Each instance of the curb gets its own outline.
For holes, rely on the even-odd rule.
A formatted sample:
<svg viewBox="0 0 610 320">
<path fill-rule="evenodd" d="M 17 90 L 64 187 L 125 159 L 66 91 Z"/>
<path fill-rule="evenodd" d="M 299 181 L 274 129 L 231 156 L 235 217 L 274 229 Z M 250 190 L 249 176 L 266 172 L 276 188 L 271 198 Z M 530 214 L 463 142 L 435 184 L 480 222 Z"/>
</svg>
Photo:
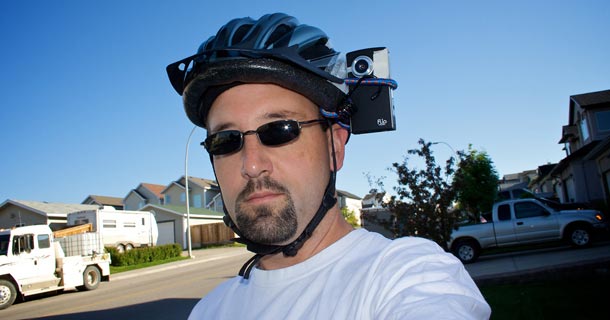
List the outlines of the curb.
<svg viewBox="0 0 610 320">
<path fill-rule="evenodd" d="M 483 276 L 472 278 L 478 286 L 512 284 L 525 284 L 540 281 L 546 281 L 591 278 L 610 278 L 610 258 L 602 258 L 600 259 L 582 261 L 575 263 L 570 263 L 548 267 L 543 267 L 534 269 L 517 271 L 509 273 Z"/>
</svg>

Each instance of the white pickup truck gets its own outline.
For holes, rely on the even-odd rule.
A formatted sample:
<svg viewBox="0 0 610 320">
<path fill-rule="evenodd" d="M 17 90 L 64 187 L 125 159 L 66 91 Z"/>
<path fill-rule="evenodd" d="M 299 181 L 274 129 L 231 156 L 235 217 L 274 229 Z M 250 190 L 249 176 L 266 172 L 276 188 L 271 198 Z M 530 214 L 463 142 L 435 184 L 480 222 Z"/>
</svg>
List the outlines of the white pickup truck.
<svg viewBox="0 0 610 320">
<path fill-rule="evenodd" d="M 76 288 L 80 290 L 91 290 L 96 289 L 101 281 L 109 281 L 109 275 L 110 255 L 104 251 L 99 233 L 83 231 L 84 227 L 91 229 L 91 225 L 62 230 L 53 233 L 47 225 L 33 225 L 0 230 L 0 309 L 5 309 L 12 305 L 18 296 L 25 297 L 36 294 L 53 291 L 61 291 L 67 288 Z"/>
<path fill-rule="evenodd" d="M 608 223 L 602 213 L 596 210 L 564 210 L 557 204 L 547 201 L 531 198 L 525 199 L 516 199 L 499 202 L 494 205 L 491 213 L 486 222 L 461 226 L 452 233 L 451 240 L 448 245 L 451 250 L 463 263 L 475 262 L 482 250 L 495 247 L 501 247 L 546 242 L 564 239 L 576 247 L 584 247 L 590 244 L 593 238 L 593 233 L 597 231 L 608 230 Z"/>
</svg>

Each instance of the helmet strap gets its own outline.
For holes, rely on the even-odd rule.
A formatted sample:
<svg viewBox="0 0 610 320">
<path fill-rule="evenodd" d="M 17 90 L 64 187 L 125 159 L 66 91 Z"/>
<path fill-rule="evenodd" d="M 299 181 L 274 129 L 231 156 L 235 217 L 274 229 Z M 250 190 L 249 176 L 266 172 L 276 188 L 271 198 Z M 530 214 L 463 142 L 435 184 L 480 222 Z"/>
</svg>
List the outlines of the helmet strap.
<svg viewBox="0 0 610 320">
<path fill-rule="evenodd" d="M 306 227 L 299 237 L 292 242 L 286 245 L 271 245 L 258 243 L 250 240 L 244 237 L 239 229 L 232 220 L 225 208 L 225 214 L 222 220 L 240 237 L 233 240 L 246 245 L 248 250 L 257 254 L 243 265 L 239 273 L 244 279 L 248 279 L 251 270 L 263 256 L 282 252 L 284 256 L 290 257 L 295 256 L 304 244 L 306 240 L 310 238 L 316 228 L 325 216 L 328 211 L 334 206 L 337 201 L 335 194 L 335 172 L 332 171 L 320 205 L 316 213 Z"/>
</svg>

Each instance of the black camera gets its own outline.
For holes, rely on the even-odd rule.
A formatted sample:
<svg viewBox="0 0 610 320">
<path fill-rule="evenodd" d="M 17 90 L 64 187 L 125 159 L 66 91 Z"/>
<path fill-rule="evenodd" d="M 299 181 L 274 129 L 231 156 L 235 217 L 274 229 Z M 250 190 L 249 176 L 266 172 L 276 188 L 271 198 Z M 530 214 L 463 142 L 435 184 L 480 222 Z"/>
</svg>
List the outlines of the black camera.
<svg viewBox="0 0 610 320">
<path fill-rule="evenodd" d="M 353 79 L 348 84 L 352 106 L 351 127 L 351 133 L 358 134 L 396 130 L 392 92 L 393 88 L 387 85 L 372 84 L 374 79 L 390 79 L 389 68 L 389 53 L 387 48 L 383 47 L 377 47 L 354 51 L 346 54 L 346 58 L 348 77 Z M 352 81 L 356 79 L 359 81 Z"/>
</svg>

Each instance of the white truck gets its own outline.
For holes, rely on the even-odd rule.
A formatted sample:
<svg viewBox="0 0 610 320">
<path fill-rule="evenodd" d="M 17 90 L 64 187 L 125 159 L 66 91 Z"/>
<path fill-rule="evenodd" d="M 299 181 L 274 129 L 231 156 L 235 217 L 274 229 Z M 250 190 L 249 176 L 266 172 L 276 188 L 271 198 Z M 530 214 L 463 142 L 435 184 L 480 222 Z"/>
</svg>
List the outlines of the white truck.
<svg viewBox="0 0 610 320">
<path fill-rule="evenodd" d="M 485 222 L 471 225 L 464 225 L 453 231 L 451 241 L 447 244 L 451 250 L 463 263 L 475 262 L 482 250 L 495 247 L 503 247 L 561 240 L 565 240 L 576 247 L 584 247 L 589 245 L 593 239 L 594 233 L 607 232 L 609 227 L 608 222 L 602 213 L 596 210 L 582 209 L 576 209 L 541 198 L 526 198 L 503 201 L 495 204 L 490 215 L 485 215 Z"/>
<path fill-rule="evenodd" d="M 155 246 L 158 238 L 158 229 L 155 217 L 152 212 L 146 211 L 138 211 L 116 210 L 112 207 L 104 207 L 101 209 L 80 211 L 67 214 L 67 226 L 76 226 L 91 223 L 93 226 L 93 231 L 97 231 L 101 234 L 104 246 L 117 248 L 120 253 L 125 252 L 137 247 Z"/>
<path fill-rule="evenodd" d="M 76 288 L 80 290 L 91 290 L 96 289 L 101 281 L 109 281 L 110 271 L 110 254 L 104 253 L 98 232 L 87 232 L 81 228 L 72 228 L 58 231 L 54 234 L 47 225 L 32 225 L 0 230 L 0 309 L 4 309 L 12 305 L 18 296 L 24 298 L 28 296 L 53 291 L 61 291 L 68 288 Z"/>
</svg>

